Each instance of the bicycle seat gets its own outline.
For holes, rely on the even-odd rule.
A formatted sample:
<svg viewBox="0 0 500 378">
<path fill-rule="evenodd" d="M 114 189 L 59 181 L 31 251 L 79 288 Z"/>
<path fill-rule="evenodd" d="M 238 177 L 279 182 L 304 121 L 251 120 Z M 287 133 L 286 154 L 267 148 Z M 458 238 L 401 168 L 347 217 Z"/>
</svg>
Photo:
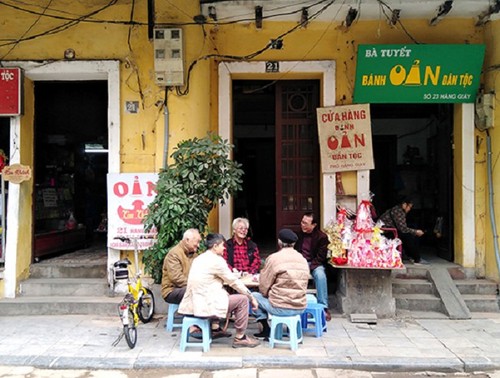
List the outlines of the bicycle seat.
<svg viewBox="0 0 500 378">
<path fill-rule="evenodd" d="M 116 268 L 127 268 L 129 264 L 130 266 L 131 264 L 130 260 L 126 259 L 124 259 L 116 261 L 113 265 Z"/>
</svg>

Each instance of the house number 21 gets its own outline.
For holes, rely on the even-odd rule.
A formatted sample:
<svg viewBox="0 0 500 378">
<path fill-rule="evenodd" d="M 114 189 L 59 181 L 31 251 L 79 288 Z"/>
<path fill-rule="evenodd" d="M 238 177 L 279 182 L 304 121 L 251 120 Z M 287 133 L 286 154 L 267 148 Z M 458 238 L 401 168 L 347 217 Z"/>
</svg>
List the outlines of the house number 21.
<svg viewBox="0 0 500 378">
<path fill-rule="evenodd" d="M 266 71 L 267 72 L 279 72 L 279 62 L 277 61 L 268 61 L 265 63 Z"/>
</svg>

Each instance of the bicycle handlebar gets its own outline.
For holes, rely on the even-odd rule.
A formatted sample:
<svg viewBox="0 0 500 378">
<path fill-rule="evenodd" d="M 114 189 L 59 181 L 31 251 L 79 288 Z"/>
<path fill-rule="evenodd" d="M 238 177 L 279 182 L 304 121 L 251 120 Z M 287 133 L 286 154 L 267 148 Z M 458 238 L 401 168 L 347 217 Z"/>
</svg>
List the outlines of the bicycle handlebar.
<svg viewBox="0 0 500 378">
<path fill-rule="evenodd" d="M 113 238 L 116 239 L 117 239 L 123 242 L 131 243 L 131 239 L 127 237 L 123 236 L 117 236 Z"/>
</svg>

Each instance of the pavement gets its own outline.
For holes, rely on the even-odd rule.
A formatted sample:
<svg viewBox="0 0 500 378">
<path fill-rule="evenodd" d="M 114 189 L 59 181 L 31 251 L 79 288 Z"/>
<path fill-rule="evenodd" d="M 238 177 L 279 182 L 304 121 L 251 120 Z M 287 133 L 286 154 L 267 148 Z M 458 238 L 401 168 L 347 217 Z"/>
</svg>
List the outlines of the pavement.
<svg viewBox="0 0 500 378">
<path fill-rule="evenodd" d="M 164 315 L 156 315 L 150 323 L 139 325 L 137 346 L 132 350 L 128 347 L 124 338 L 113 346 L 121 332 L 121 323 L 118 316 L 63 315 L 41 316 L 0 316 L 0 365 L 17 366 L 29 366 L 54 369 L 138 369 L 155 368 L 216 370 L 250 368 L 282 368 L 293 369 L 310 368 L 351 369 L 360 371 L 425 371 L 458 372 L 489 371 L 500 369 L 500 313 L 474 313 L 471 320 L 452 320 L 442 317 L 428 317 L 424 314 L 404 313 L 389 319 L 378 319 L 376 324 L 352 323 L 350 319 L 336 314 L 328 324 L 328 330 L 320 339 L 307 334 L 296 352 L 284 346 L 270 347 L 266 341 L 254 349 L 232 349 L 231 344 L 232 338 L 213 340 L 209 353 L 203 353 L 200 348 L 188 348 L 185 353 L 179 351 L 180 331 L 167 332 L 164 327 L 166 319 Z M 257 325 L 251 318 L 248 333 L 258 332 Z"/>
</svg>

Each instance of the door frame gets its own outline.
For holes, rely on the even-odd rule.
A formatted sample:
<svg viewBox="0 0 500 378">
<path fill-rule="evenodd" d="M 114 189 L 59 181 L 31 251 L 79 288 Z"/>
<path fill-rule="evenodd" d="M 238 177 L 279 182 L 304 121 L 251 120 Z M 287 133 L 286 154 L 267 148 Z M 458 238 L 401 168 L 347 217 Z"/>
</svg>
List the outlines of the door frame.
<svg viewBox="0 0 500 378">
<path fill-rule="evenodd" d="M 108 84 L 108 173 L 118 173 L 120 169 L 120 132 L 121 128 L 120 117 L 120 62 L 116 60 L 107 60 L 105 61 L 62 61 L 50 62 L 16 61 L 1 62 L 6 67 L 21 67 L 26 77 L 34 82 L 39 81 L 73 81 L 106 80 Z M 12 190 L 9 183 L 9 198 L 7 206 L 7 229 L 4 278 L 5 282 L 3 295 L 7 298 L 15 298 L 17 282 L 17 240 L 20 236 L 19 229 L 21 222 L 19 212 L 21 199 L 19 190 Z M 22 146 L 19 136 L 19 130 L 22 116 L 11 117 L 10 124 L 11 134 L 10 141 L 11 151 Z M 120 251 L 108 248 L 108 266 L 119 259 Z M 20 154 L 16 153 L 9 162 L 11 164 L 20 163 Z"/>
<path fill-rule="evenodd" d="M 218 132 L 221 137 L 228 140 L 232 143 L 232 79 L 257 80 L 289 80 L 298 79 L 305 80 L 320 79 L 320 106 L 335 106 L 335 61 L 329 60 L 320 61 L 278 61 L 280 73 L 266 73 L 266 62 L 223 62 L 219 63 L 218 91 L 219 95 L 218 102 Z M 322 174 L 320 195 L 321 208 L 323 227 L 327 224 L 330 219 L 335 216 L 335 199 L 324 193 L 335 193 L 335 175 L 329 174 Z M 231 229 L 233 204 L 231 196 L 225 204 L 219 207 L 219 217 L 218 224 L 220 233 L 227 235 L 233 234 Z"/>
</svg>

